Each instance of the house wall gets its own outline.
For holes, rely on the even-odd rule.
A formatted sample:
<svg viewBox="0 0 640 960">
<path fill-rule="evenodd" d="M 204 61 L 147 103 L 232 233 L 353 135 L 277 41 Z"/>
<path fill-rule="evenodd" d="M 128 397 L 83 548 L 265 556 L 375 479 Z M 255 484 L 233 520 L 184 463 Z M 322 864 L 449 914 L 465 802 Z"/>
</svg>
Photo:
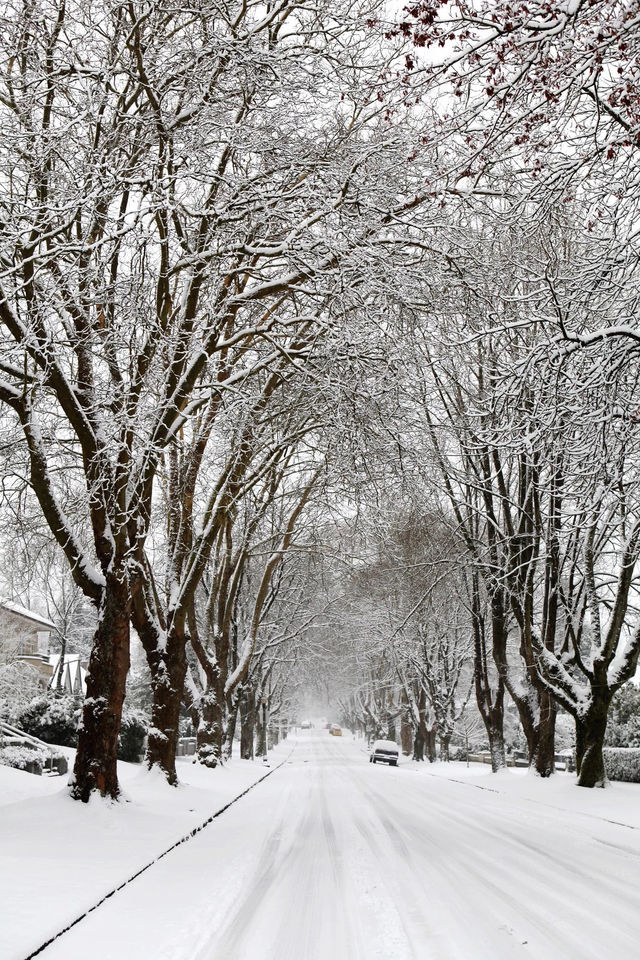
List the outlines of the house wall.
<svg viewBox="0 0 640 960">
<path fill-rule="evenodd" d="M 0 606 L 0 663 L 8 663 L 21 656 L 35 656 L 46 652 L 48 647 L 49 633 L 42 624 L 29 621 L 26 617 Z"/>
</svg>

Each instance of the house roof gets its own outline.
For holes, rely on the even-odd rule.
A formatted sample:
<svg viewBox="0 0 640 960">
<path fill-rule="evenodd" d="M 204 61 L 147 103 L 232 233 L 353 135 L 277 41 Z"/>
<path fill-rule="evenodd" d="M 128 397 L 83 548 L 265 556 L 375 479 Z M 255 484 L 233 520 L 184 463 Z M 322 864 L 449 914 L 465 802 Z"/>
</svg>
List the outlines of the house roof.
<svg viewBox="0 0 640 960">
<path fill-rule="evenodd" d="M 31 621 L 39 625 L 44 626 L 51 630 L 56 626 L 48 619 L 12 601 L 6 600 L 0 600 L 0 607 Z"/>
</svg>

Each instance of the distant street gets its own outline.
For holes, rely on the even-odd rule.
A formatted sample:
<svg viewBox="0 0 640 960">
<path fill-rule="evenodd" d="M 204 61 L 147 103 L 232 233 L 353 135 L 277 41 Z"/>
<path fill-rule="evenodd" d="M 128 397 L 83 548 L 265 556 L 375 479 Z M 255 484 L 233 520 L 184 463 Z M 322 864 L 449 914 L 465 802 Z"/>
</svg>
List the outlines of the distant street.
<svg viewBox="0 0 640 960">
<path fill-rule="evenodd" d="M 631 960 L 640 954 L 640 831 L 535 804 L 407 770 L 369 764 L 360 744 L 314 730 L 302 733 L 290 761 L 194 839 L 172 853 L 44 952 L 43 960 L 370 960 L 499 960 L 526 956 L 538 960 Z"/>
</svg>

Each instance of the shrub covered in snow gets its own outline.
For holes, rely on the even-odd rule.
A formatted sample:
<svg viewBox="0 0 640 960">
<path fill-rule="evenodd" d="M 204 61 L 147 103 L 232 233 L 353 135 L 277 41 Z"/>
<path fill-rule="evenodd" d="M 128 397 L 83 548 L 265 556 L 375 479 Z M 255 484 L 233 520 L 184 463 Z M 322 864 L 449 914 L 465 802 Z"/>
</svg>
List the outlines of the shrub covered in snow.
<svg viewBox="0 0 640 960">
<path fill-rule="evenodd" d="M 640 691 L 632 681 L 622 686 L 614 696 L 611 703 L 605 743 L 607 747 L 633 747 L 640 748 Z"/>
<path fill-rule="evenodd" d="M 35 698 L 40 694 L 42 688 L 38 680 L 38 675 L 34 668 L 27 662 L 18 660 L 10 663 L 0 665 L 0 716 L 7 718 L 14 717 L 16 713 L 23 709 Z"/>
<path fill-rule="evenodd" d="M 77 743 L 77 732 L 82 712 L 82 705 L 72 696 L 58 696 L 51 693 L 36 698 L 26 707 L 15 714 L 12 719 L 13 723 L 22 730 L 48 743 L 57 745 L 75 747 Z M 147 727 L 145 716 L 140 710 L 125 710 L 122 717 L 118 754 L 119 759 L 131 762 L 139 762 L 142 758 Z"/>
<path fill-rule="evenodd" d="M 41 771 L 52 755 L 49 751 L 42 748 L 20 745 L 8 745 L 0 748 L 0 764 L 22 770 L 26 770 L 35 766 Z"/>
<path fill-rule="evenodd" d="M 148 727 L 144 714 L 137 710 L 124 710 L 119 738 L 118 759 L 130 762 L 139 762 L 143 759 L 144 743 Z"/>
<path fill-rule="evenodd" d="M 69 696 L 57 696 L 52 693 L 34 699 L 29 705 L 14 715 L 14 723 L 22 730 L 48 743 L 72 747 L 76 745 L 77 739 L 77 729 L 80 717 L 81 709 L 76 699 Z"/>
<path fill-rule="evenodd" d="M 608 778 L 612 780 L 640 783 L 640 748 L 618 748 L 608 747 L 604 749 L 604 760 Z"/>
</svg>

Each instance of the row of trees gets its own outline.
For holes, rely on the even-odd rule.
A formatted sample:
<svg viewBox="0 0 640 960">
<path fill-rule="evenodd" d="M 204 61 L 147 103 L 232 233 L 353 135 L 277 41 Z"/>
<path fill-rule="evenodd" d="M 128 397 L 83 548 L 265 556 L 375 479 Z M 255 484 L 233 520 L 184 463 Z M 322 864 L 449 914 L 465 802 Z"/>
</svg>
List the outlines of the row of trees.
<svg viewBox="0 0 640 960">
<path fill-rule="evenodd" d="M 406 61 L 406 85 L 424 106 L 425 130 L 414 161 L 437 148 L 441 166 L 427 172 L 428 183 L 443 212 L 438 232 L 429 233 L 418 209 L 411 234 L 395 238 L 405 260 L 387 281 L 387 348 L 399 388 L 386 398 L 385 412 L 373 419 L 372 432 L 378 458 L 399 465 L 397 487 L 421 505 L 426 532 L 448 528 L 457 571 L 450 584 L 473 647 L 475 691 L 496 770 L 504 764 L 504 705 L 507 694 L 516 707 L 534 768 L 545 777 L 553 771 L 556 714 L 559 706 L 574 718 L 579 783 L 589 787 L 605 782 L 602 749 L 612 697 L 636 671 L 640 649 L 637 566 L 639 545 L 637 376 L 638 208 L 637 154 L 640 130 L 638 9 L 635 4 L 592 2 L 559 4 L 458 2 L 407 7 L 390 32 L 413 39 L 414 52 Z M 408 623 L 416 638 L 422 635 L 435 588 L 427 583 Z M 387 650 L 394 649 L 393 637 L 407 613 L 387 633 Z M 457 634 L 459 617 L 449 615 L 451 642 Z M 431 565 L 430 579 L 438 584 L 437 566 Z"/>
<path fill-rule="evenodd" d="M 476 697 L 497 769 L 504 761 L 504 696 L 515 702 L 534 766 L 544 776 L 553 770 L 555 716 L 558 703 L 575 719 L 580 783 L 603 781 L 602 744 L 611 696 L 635 672 L 640 644 L 634 616 L 640 523 L 637 500 L 636 330 L 633 323 L 638 284 L 636 244 L 639 30 L 633 4 L 517 2 L 418 3 L 389 23 L 379 3 L 236 3 L 108 5 L 98 13 L 83 1 L 43 2 L 4 9 L 1 24 L 0 326 L 6 500 L 17 514 L 32 502 L 97 619 L 73 785 L 74 796 L 117 795 L 116 756 L 133 625 L 142 641 L 152 678 L 153 702 L 147 761 L 175 783 L 175 750 L 181 704 L 197 712 L 201 760 L 219 763 L 239 711 L 249 725 L 260 692 L 308 616 L 299 586 L 306 576 L 296 547 L 321 510 L 384 512 L 390 489 L 410 498 L 424 521 L 427 552 L 413 572 L 424 581 L 410 607 L 395 599 L 389 572 L 368 570 L 390 625 L 380 657 L 370 657 L 381 704 L 397 696 L 430 751 L 437 717 L 443 745 L 464 699 L 466 640 L 472 640 Z"/>
<path fill-rule="evenodd" d="M 321 419 L 309 389 L 331 358 L 334 326 L 350 308 L 348 291 L 362 255 L 404 203 L 402 183 L 386 186 L 399 158 L 393 131 L 381 119 L 390 102 L 401 101 L 400 81 L 384 81 L 385 68 L 397 60 L 399 44 L 386 41 L 368 6 L 237 3 L 180 8 L 160 2 L 95 9 L 80 1 L 5 7 L 2 22 L 2 253 L 0 315 L 4 338 L 0 392 L 8 435 L 16 439 L 8 455 L 16 486 L 26 483 L 79 588 L 98 611 L 72 793 L 85 802 L 93 791 L 117 796 L 116 750 L 127 676 L 131 625 L 143 642 L 152 676 L 153 703 L 147 760 L 174 782 L 178 717 L 188 674 L 188 643 L 207 681 L 200 694 L 202 758 L 216 763 L 224 737 L 221 714 L 247 681 L 278 570 L 323 465 L 308 439 Z M 247 620 L 235 617 L 251 557 L 254 597 Z"/>
</svg>

